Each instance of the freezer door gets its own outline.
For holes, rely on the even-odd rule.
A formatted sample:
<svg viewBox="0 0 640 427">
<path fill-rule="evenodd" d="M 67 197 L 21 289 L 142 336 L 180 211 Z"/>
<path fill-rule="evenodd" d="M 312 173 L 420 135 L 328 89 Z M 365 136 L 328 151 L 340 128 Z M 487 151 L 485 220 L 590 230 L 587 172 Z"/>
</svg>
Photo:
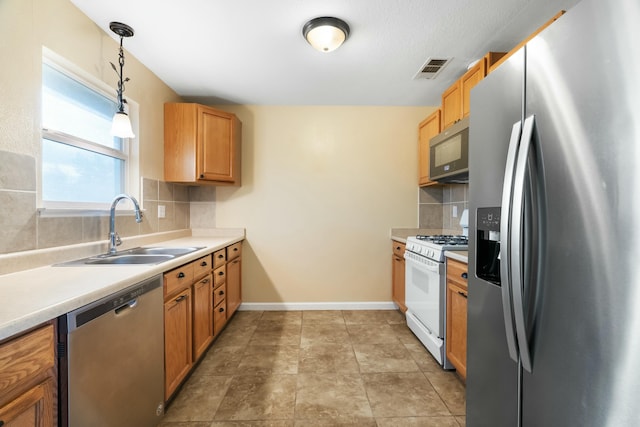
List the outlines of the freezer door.
<svg viewBox="0 0 640 427">
<path fill-rule="evenodd" d="M 529 305 L 530 341 L 532 352 L 532 373 L 523 373 L 523 418 L 525 426 L 569 426 L 594 427 L 639 425 L 640 370 L 637 366 L 640 355 L 640 290 L 638 278 L 640 254 L 640 124 L 637 115 L 640 92 L 640 51 L 637 46 L 640 35 L 640 4 L 635 0 L 615 0 L 604 2 L 583 0 L 527 46 L 527 113 L 536 116 L 536 141 L 541 151 L 540 166 L 544 172 L 546 215 L 540 220 L 543 225 L 541 287 Z M 477 425 L 468 416 L 467 425 Z M 469 336 L 474 337 L 471 320 Z M 470 283 L 469 300 L 473 296 Z"/>
<path fill-rule="evenodd" d="M 474 88 L 471 94 L 471 103 L 469 148 L 470 168 L 469 192 L 470 202 L 468 328 L 466 421 L 468 426 L 514 427 L 517 423 L 518 395 L 517 379 L 518 365 L 510 359 L 507 344 L 501 292 L 501 287 L 477 278 L 477 209 L 483 207 L 500 207 L 508 147 L 514 123 L 522 121 L 524 78 L 524 54 L 521 50 L 513 56 Z"/>
</svg>

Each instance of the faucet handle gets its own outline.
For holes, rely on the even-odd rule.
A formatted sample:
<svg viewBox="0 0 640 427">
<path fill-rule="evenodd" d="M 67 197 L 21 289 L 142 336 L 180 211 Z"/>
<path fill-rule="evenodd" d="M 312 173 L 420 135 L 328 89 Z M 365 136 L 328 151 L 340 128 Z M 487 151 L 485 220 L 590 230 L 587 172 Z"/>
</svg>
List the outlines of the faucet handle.
<svg viewBox="0 0 640 427">
<path fill-rule="evenodd" d="M 116 246 L 120 246 L 122 244 L 122 240 L 121 239 L 117 232 L 115 234 L 115 242 Z"/>
</svg>

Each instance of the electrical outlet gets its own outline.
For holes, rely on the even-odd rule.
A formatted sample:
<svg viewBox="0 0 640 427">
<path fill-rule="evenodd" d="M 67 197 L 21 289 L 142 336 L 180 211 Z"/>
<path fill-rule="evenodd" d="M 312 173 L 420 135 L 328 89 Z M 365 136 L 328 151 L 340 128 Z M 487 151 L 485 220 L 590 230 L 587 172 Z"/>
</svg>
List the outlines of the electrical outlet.
<svg viewBox="0 0 640 427">
<path fill-rule="evenodd" d="M 166 209 L 165 205 L 158 205 L 158 218 L 165 218 L 166 214 Z"/>
<path fill-rule="evenodd" d="M 452 215 L 455 219 L 458 215 L 458 207 L 455 205 L 453 205 L 452 208 Z"/>
</svg>

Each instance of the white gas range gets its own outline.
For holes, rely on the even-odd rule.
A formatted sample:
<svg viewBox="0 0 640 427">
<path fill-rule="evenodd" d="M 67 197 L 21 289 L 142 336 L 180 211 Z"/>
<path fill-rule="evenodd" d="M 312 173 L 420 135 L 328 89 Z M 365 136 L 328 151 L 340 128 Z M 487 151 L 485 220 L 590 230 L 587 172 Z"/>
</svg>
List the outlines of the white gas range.
<svg viewBox="0 0 640 427">
<path fill-rule="evenodd" d="M 454 369 L 445 356 L 446 292 L 446 287 L 444 259 L 444 252 L 448 250 L 468 250 L 468 240 L 467 236 L 439 235 L 407 237 L 405 256 L 406 264 L 405 286 L 406 316 L 407 324 L 412 331 L 444 369 Z"/>
</svg>

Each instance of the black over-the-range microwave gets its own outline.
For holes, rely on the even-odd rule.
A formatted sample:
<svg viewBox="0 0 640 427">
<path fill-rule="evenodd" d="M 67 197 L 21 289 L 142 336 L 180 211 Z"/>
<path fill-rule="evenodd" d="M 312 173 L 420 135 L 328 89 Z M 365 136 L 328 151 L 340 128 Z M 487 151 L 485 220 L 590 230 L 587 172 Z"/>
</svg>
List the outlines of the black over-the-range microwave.
<svg viewBox="0 0 640 427">
<path fill-rule="evenodd" d="M 451 126 L 430 140 L 430 180 L 434 181 L 455 183 L 458 182 L 464 183 L 468 182 L 468 150 L 469 128 L 469 118 L 466 117 Z"/>
</svg>

